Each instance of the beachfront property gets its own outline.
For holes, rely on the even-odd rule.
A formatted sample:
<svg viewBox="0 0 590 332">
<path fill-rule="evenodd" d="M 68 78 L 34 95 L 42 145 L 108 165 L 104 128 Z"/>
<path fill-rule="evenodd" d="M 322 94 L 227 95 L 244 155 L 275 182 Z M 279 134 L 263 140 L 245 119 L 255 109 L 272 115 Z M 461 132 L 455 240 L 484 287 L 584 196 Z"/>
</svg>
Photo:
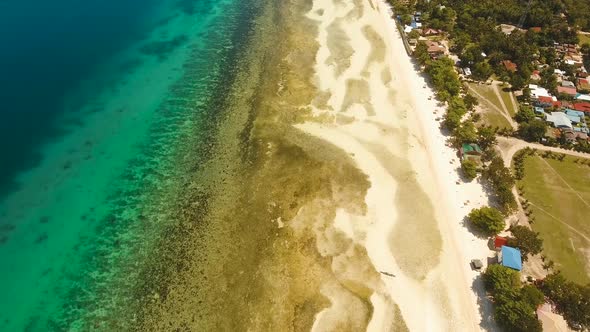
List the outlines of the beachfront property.
<svg viewBox="0 0 590 332">
<path fill-rule="evenodd" d="M 445 50 L 444 46 L 440 43 L 435 41 L 427 40 L 425 42 L 428 48 L 428 53 L 432 59 L 437 59 L 444 55 L 445 54 Z"/>
<path fill-rule="evenodd" d="M 519 249 L 510 247 L 505 245 L 503 245 L 500 250 L 498 254 L 498 263 L 504 266 L 518 271 L 522 271 L 522 260 L 521 253 Z"/>
<path fill-rule="evenodd" d="M 502 247 L 507 245 L 508 243 L 508 238 L 504 236 L 497 235 L 488 239 L 488 248 L 496 252 L 496 259 L 498 255 L 498 254 L 501 250 Z"/>
<path fill-rule="evenodd" d="M 483 153 L 482 149 L 477 144 L 473 143 L 464 143 L 461 148 L 459 152 L 460 157 L 462 161 L 469 160 L 474 162 L 478 165 L 482 164 L 481 156 L 482 158 Z"/>
</svg>

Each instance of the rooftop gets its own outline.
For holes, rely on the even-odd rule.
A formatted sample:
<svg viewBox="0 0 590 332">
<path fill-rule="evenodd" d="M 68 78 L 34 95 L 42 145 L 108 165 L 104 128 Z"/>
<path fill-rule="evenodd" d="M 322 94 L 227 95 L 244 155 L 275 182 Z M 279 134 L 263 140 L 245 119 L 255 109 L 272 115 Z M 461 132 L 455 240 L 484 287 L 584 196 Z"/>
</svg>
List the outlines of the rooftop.
<svg viewBox="0 0 590 332">
<path fill-rule="evenodd" d="M 572 82 L 567 80 L 563 80 L 561 83 L 561 86 L 564 87 L 575 87 L 575 84 Z"/>
<path fill-rule="evenodd" d="M 576 96 L 577 92 L 576 88 L 575 87 L 563 86 L 558 86 L 557 89 L 558 93 L 563 94 L 571 95 L 572 96 Z"/>
<path fill-rule="evenodd" d="M 564 112 L 567 114 L 565 115 L 571 115 L 580 117 L 584 117 L 584 112 L 570 109 L 566 109 Z"/>
<path fill-rule="evenodd" d="M 497 248 L 501 248 L 501 247 L 506 245 L 508 241 L 508 239 L 504 237 L 498 236 L 496 236 L 494 240 L 494 247 Z"/>
<path fill-rule="evenodd" d="M 509 60 L 506 60 L 502 61 L 502 63 L 507 70 L 511 72 L 516 72 L 517 70 L 517 65 L 511 61 Z"/>
<path fill-rule="evenodd" d="M 580 123 L 581 121 L 581 117 L 579 116 L 568 114 L 566 112 L 566 115 L 571 122 L 574 123 Z"/>
<path fill-rule="evenodd" d="M 590 103 L 586 102 L 578 102 L 573 104 L 573 108 L 578 111 L 580 111 L 590 113 Z"/>
<path fill-rule="evenodd" d="M 477 144 L 473 143 L 464 143 L 462 146 L 462 151 L 464 154 L 472 152 L 478 153 L 482 153 L 482 151 L 480 147 Z"/>
<path fill-rule="evenodd" d="M 511 247 L 505 246 L 501 246 L 501 265 L 520 271 L 522 268 L 522 259 L 520 250 Z"/>
<path fill-rule="evenodd" d="M 573 128 L 571 119 L 564 113 L 562 112 L 550 112 L 552 113 L 547 115 L 546 121 L 549 122 L 553 123 L 554 127 L 559 128 L 566 128 L 571 129 Z"/>
<path fill-rule="evenodd" d="M 551 95 L 548 91 L 547 89 L 540 87 L 537 85 L 533 84 L 529 84 L 530 94 L 531 92 L 531 97 L 535 98 L 539 98 L 540 96 L 551 97 Z"/>
<path fill-rule="evenodd" d="M 539 96 L 538 99 L 540 102 L 549 103 L 553 103 L 554 100 L 553 97 L 549 96 Z"/>
</svg>

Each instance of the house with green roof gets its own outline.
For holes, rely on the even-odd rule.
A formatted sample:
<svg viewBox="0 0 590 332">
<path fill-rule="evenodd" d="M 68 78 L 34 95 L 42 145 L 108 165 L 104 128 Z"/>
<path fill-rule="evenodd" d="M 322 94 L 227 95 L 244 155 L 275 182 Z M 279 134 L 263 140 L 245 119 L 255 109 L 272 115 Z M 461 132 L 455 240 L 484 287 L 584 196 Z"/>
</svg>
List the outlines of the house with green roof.
<svg viewBox="0 0 590 332">
<path fill-rule="evenodd" d="M 483 152 L 479 146 L 480 145 L 478 145 L 474 143 L 464 143 L 461 148 L 459 152 L 461 160 L 463 161 L 468 160 L 474 161 L 477 165 L 481 165 L 481 158 L 483 154 Z"/>
</svg>

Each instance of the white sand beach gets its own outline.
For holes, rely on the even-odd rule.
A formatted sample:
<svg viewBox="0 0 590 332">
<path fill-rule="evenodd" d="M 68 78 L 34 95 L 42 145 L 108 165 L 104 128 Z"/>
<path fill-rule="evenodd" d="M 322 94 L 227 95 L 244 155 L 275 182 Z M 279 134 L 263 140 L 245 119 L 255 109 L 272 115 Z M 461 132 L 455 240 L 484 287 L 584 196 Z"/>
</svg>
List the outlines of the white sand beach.
<svg viewBox="0 0 590 332">
<path fill-rule="evenodd" d="M 478 182 L 464 183 L 458 176 L 459 161 L 454 150 L 448 147 L 435 118 L 443 115 L 443 109 L 437 106 L 434 96 L 406 53 L 387 4 L 382 0 L 314 0 L 314 7 L 307 16 L 319 22 L 319 49 L 316 59 L 317 85 L 321 93 L 312 107 L 319 121 L 298 125 L 299 129 L 333 144 L 350 154 L 361 171 L 368 176 L 371 186 L 365 198 L 367 212 L 363 217 L 339 210 L 334 224 L 355 242 L 364 246 L 375 269 L 381 273 L 382 288 L 374 293 L 371 299 L 374 310 L 368 329 L 374 331 L 388 330 L 391 325 L 391 300 L 398 306 L 406 326 L 412 331 L 476 331 L 484 328 L 476 293 L 482 291 L 481 281 L 473 283 L 478 274 L 470 269 L 469 260 L 476 258 L 484 262 L 490 253 L 485 241 L 477 238 L 468 231 L 463 220 L 471 209 L 487 204 L 487 197 Z M 330 313 L 328 308 L 317 315 L 314 330 L 323 331 L 321 320 Z M 337 299 L 329 297 L 334 308 L 338 307 Z"/>
</svg>

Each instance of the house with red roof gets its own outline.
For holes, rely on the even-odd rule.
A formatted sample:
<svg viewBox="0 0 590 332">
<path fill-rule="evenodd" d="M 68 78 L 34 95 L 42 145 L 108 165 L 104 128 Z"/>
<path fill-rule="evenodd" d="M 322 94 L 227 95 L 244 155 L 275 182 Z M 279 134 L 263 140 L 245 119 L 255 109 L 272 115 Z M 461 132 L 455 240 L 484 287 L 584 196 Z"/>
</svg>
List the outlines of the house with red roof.
<svg viewBox="0 0 590 332">
<path fill-rule="evenodd" d="M 445 54 L 445 49 L 443 45 L 435 41 L 431 41 L 427 40 L 425 42 L 428 48 L 427 51 L 431 57 L 431 58 L 435 59 Z"/>
<path fill-rule="evenodd" d="M 573 109 L 587 113 L 590 113 L 590 102 L 580 102 L 576 103 L 573 103 Z"/>
<path fill-rule="evenodd" d="M 575 97 L 577 95 L 577 91 L 575 87 L 563 86 L 559 86 L 558 85 L 557 90 L 559 94 L 563 94 L 573 96 Z"/>
<path fill-rule="evenodd" d="M 438 35 L 443 31 L 436 29 L 431 28 L 427 28 L 423 30 L 422 35 L 425 36 L 431 36 Z"/>
<path fill-rule="evenodd" d="M 502 63 L 507 70 L 511 72 L 516 72 L 517 70 L 517 65 L 511 61 L 509 60 L 506 60 L 502 61 Z"/>
<path fill-rule="evenodd" d="M 535 100 L 535 104 L 536 106 L 545 107 L 551 107 L 560 108 L 563 104 L 556 98 L 552 96 L 538 96 L 536 102 Z"/>
<path fill-rule="evenodd" d="M 498 236 L 496 236 L 494 240 L 494 247 L 496 250 L 500 250 L 502 246 L 503 246 L 507 245 L 508 241 L 508 239 L 504 237 Z"/>
</svg>

